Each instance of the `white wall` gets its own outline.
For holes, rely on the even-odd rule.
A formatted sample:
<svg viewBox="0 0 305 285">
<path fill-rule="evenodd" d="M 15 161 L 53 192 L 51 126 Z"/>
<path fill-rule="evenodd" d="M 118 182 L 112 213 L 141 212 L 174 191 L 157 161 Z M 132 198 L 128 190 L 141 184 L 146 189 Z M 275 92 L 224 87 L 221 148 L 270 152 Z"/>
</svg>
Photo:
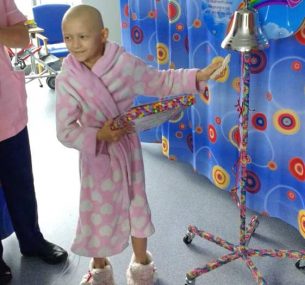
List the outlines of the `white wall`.
<svg viewBox="0 0 305 285">
<path fill-rule="evenodd" d="M 104 24 L 109 30 L 109 39 L 118 43 L 121 44 L 121 37 L 120 16 L 120 0 L 83 0 L 81 1 L 83 4 L 87 4 L 95 7 L 102 13 Z"/>
</svg>

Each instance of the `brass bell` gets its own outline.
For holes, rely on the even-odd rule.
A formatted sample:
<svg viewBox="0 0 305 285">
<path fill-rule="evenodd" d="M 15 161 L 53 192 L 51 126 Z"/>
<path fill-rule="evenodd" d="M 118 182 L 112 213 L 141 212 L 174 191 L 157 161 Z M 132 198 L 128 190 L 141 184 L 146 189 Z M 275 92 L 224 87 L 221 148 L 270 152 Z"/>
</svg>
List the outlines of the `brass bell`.
<svg viewBox="0 0 305 285">
<path fill-rule="evenodd" d="M 258 14 L 257 10 L 248 7 L 244 7 L 234 12 L 233 20 L 229 31 L 225 38 L 221 43 L 221 47 L 225 49 L 234 50 L 242 52 L 248 52 L 254 49 L 259 49 L 261 50 L 269 46 L 268 41 L 262 30 L 260 26 Z"/>
</svg>

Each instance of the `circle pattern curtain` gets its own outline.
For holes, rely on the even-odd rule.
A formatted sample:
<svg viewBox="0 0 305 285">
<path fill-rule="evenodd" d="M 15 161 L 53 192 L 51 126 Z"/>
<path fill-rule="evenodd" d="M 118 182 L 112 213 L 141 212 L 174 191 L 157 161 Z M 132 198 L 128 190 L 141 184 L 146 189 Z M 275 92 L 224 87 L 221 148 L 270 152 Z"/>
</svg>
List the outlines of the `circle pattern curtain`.
<svg viewBox="0 0 305 285">
<path fill-rule="evenodd" d="M 252 50 L 251 55 L 250 115 L 249 122 L 247 188 L 247 206 L 261 214 L 279 218 L 293 226 L 305 237 L 305 11 L 305 1 L 266 1 L 249 1 L 250 5 L 258 10 L 262 27 L 269 39 L 270 47 L 264 51 Z M 196 67 L 201 68 L 226 56 L 229 52 L 220 47 L 232 15 L 235 10 L 243 4 L 233 0 L 192 0 L 188 1 L 170 0 L 121 0 L 121 19 L 123 43 L 126 50 L 140 57 L 149 64 L 159 69 Z M 209 82 L 209 87 L 204 93 L 196 95 L 196 104 L 160 127 L 141 133 L 141 140 L 145 142 L 160 142 L 164 153 L 169 159 L 182 161 L 190 164 L 200 174 L 204 175 L 221 190 L 229 191 L 237 185 L 236 170 L 239 155 L 238 150 L 240 139 L 238 126 L 240 110 L 239 100 L 240 90 L 240 53 L 232 52 L 230 65 L 217 82 Z M 146 103 L 157 99 L 149 99 L 139 96 L 135 104 Z"/>
</svg>

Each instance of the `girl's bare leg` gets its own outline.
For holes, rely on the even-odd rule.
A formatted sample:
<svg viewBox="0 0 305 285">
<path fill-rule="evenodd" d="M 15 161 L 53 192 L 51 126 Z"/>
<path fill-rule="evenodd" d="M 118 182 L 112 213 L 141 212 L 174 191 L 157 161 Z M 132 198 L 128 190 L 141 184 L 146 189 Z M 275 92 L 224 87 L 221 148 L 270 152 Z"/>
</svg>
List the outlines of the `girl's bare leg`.
<svg viewBox="0 0 305 285">
<path fill-rule="evenodd" d="M 107 265 L 106 262 L 106 258 L 93 258 L 93 267 L 96 268 L 103 268 Z"/>
<path fill-rule="evenodd" d="M 135 261 L 144 265 L 145 265 L 149 264 L 150 260 L 148 258 L 146 253 L 147 249 L 147 238 L 141 238 L 131 237 L 132 245 L 135 257 Z"/>
</svg>

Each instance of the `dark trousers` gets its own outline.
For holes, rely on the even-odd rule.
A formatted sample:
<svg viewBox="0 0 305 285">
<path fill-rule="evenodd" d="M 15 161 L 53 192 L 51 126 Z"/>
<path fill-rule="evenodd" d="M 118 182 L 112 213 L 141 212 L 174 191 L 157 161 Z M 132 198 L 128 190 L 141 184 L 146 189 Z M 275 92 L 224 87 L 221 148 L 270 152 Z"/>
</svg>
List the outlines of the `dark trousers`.
<svg viewBox="0 0 305 285">
<path fill-rule="evenodd" d="M 4 195 L 15 232 L 18 239 L 21 252 L 29 252 L 34 251 L 43 238 L 38 225 L 37 203 L 35 193 L 31 159 L 31 155 L 27 127 L 15 136 L 0 142 L 0 180 L 4 191 Z M 3 248 L 0 244 L 0 250 Z"/>
</svg>

